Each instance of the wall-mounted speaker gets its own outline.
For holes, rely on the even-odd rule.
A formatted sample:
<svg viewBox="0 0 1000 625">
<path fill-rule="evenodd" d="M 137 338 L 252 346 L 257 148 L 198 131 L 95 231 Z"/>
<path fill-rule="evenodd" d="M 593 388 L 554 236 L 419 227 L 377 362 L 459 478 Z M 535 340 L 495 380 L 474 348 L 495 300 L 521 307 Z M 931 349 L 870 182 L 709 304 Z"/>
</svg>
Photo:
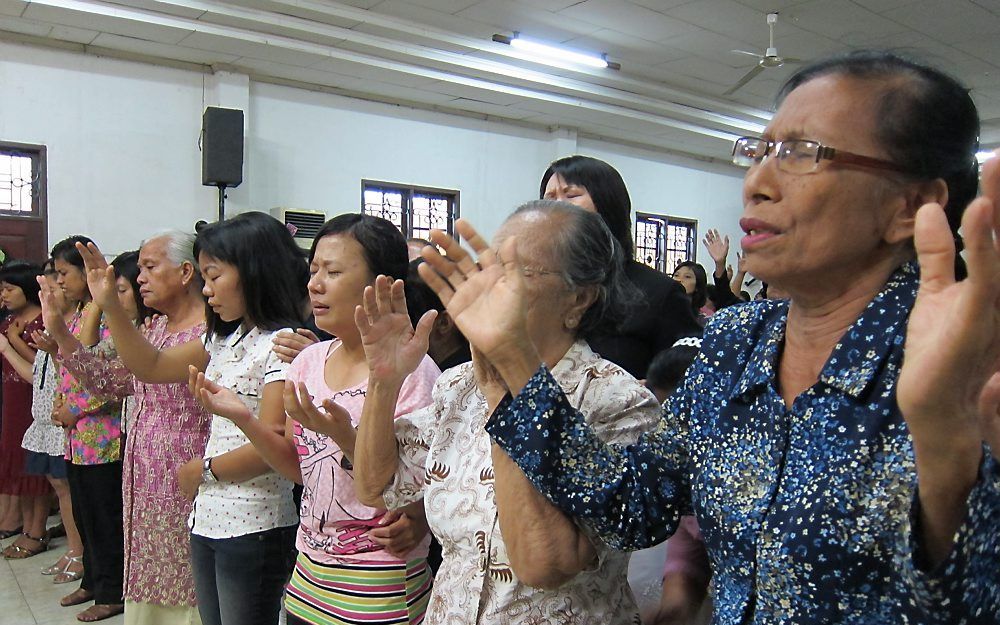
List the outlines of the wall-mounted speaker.
<svg viewBox="0 0 1000 625">
<path fill-rule="evenodd" d="M 202 138 L 202 184 L 206 186 L 214 186 L 235 187 L 241 184 L 243 178 L 244 114 L 243 110 L 217 107 L 207 107 L 203 115 Z"/>
</svg>

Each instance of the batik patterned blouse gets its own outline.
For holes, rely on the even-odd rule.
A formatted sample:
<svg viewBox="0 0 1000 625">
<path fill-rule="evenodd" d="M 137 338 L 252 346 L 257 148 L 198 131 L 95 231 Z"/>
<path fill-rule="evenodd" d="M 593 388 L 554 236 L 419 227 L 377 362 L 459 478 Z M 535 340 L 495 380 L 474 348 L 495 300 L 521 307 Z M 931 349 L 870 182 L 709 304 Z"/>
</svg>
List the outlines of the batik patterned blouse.
<svg viewBox="0 0 1000 625">
<path fill-rule="evenodd" d="M 514 576 L 502 537 L 494 495 L 491 442 L 483 427 L 488 416 L 486 402 L 475 383 L 471 362 L 444 372 L 435 386 L 432 405 L 395 420 L 401 460 L 396 476 L 383 495 L 389 508 L 398 508 L 423 497 L 428 523 L 443 549 L 443 561 L 438 571 L 426 619 L 428 625 L 523 624 L 625 625 L 639 622 L 637 608 L 626 581 L 627 555 L 599 547 L 599 559 L 595 569 L 582 572 L 554 591 L 527 587 Z M 598 357 L 583 341 L 575 343 L 553 370 L 554 379 L 572 404 L 581 408 L 600 440 L 619 443 L 631 443 L 656 424 L 659 412 L 655 397 L 620 367 Z"/>
<path fill-rule="evenodd" d="M 777 367 L 787 319 L 788 302 L 774 301 L 734 306 L 718 313 L 706 329 L 703 347 L 680 389 L 667 400 L 660 426 L 632 447 L 605 446 L 543 366 L 516 398 L 500 405 L 486 428 L 554 504 L 593 528 L 610 546 L 625 549 L 643 548 L 672 534 L 681 514 L 695 511 L 714 569 L 715 622 L 721 624 L 845 623 L 867 624 L 932 622 L 935 617 L 916 607 L 914 584 L 901 573 L 909 556 L 906 540 L 916 481 L 911 438 L 896 403 L 895 389 L 902 361 L 906 325 L 918 285 L 917 266 L 911 263 L 898 269 L 834 349 L 814 385 L 800 394 L 787 410 L 778 389 Z M 943 568 L 933 579 L 938 596 L 954 592 L 964 574 L 974 584 L 985 573 L 974 564 L 990 557 L 995 581 L 1000 537 L 994 515 L 992 531 L 966 530 L 955 552 L 969 554 L 970 564 Z M 979 485 L 971 497 L 970 523 L 983 525 Z M 967 544 L 974 536 L 979 542 L 979 554 Z"/>
<path fill-rule="evenodd" d="M 90 465 L 114 462 L 121 460 L 121 401 L 91 393 L 62 365 L 60 371 L 60 383 L 57 391 L 56 402 L 65 401 L 71 413 L 80 417 L 75 426 L 67 430 L 67 460 L 76 465 Z M 109 329 L 102 322 L 99 333 L 100 342 L 92 349 L 97 353 L 105 353 L 110 359 L 115 353 Z M 76 311 L 67 327 L 77 339 L 82 329 L 83 311 Z"/>
</svg>

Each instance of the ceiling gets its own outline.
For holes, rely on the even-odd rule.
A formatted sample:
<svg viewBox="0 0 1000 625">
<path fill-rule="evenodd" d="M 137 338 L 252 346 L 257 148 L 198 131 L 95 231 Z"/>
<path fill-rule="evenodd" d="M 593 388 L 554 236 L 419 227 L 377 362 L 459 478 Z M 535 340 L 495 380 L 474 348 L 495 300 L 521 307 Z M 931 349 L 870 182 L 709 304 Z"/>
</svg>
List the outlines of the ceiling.
<svg viewBox="0 0 1000 625">
<path fill-rule="evenodd" d="M 769 68 L 732 95 L 724 95 L 757 61 L 732 49 L 762 51 L 767 45 L 766 12 L 779 11 L 774 40 L 781 55 L 808 59 L 853 47 L 886 47 L 914 54 L 958 76 L 972 91 L 983 119 L 983 145 L 1000 146 L 1000 0 L 991 0 L 307 0 L 0 0 L 0 39 L 46 45 L 91 53 L 201 69 L 245 72 L 257 80 L 289 84 L 365 98 L 533 126 L 574 128 L 580 134 L 704 159 L 725 160 L 733 137 L 758 132 L 767 121 L 771 98 L 795 66 Z M 491 41 L 492 35 L 516 32 L 542 40 L 607 55 L 621 70 L 547 66 L 532 62 L 510 46 Z"/>
</svg>

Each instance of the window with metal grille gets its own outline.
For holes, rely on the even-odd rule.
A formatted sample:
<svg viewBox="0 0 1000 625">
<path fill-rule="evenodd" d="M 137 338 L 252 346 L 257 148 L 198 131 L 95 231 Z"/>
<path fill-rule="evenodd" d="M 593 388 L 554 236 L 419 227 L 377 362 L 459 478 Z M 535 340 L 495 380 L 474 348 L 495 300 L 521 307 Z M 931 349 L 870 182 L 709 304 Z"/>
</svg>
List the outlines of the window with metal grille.
<svg viewBox="0 0 1000 625">
<path fill-rule="evenodd" d="M 20 144 L 0 143 L 0 213 L 8 215 L 25 216 L 41 216 L 43 207 L 45 183 L 44 174 L 44 147 Z"/>
<path fill-rule="evenodd" d="M 696 260 L 697 221 L 654 214 L 637 213 L 634 238 L 635 242 L 635 260 L 660 271 L 671 273 L 681 261 Z"/>
<path fill-rule="evenodd" d="M 441 230 L 454 235 L 454 223 L 459 215 L 459 191 L 453 190 L 411 186 L 376 181 L 362 180 L 362 213 L 385 218 L 397 226 L 405 237 L 426 239 L 432 229 Z"/>
</svg>

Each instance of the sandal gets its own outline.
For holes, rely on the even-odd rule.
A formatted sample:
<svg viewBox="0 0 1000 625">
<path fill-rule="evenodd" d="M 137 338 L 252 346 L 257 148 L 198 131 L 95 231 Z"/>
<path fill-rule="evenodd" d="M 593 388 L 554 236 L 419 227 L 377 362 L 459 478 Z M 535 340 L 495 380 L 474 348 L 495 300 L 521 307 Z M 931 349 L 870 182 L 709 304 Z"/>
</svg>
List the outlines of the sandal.
<svg viewBox="0 0 1000 625">
<path fill-rule="evenodd" d="M 70 559 L 75 557 L 79 559 L 83 556 L 74 554 L 68 549 L 56 562 L 51 565 L 41 569 L 40 574 L 48 576 L 55 575 L 59 573 L 65 572 L 70 564 Z"/>
<path fill-rule="evenodd" d="M 124 604 L 96 604 L 76 615 L 77 620 L 84 622 L 94 622 L 106 619 L 115 616 L 124 612 Z"/>
<path fill-rule="evenodd" d="M 62 607 L 67 607 L 77 605 L 91 601 L 94 597 L 93 593 L 87 590 L 80 588 L 61 599 L 59 603 Z"/>
<path fill-rule="evenodd" d="M 49 539 L 46 535 L 40 538 L 36 538 L 25 532 L 22 537 L 34 542 L 35 546 L 20 544 L 21 536 L 13 543 L 4 549 L 2 553 L 5 559 L 11 560 L 24 559 L 40 554 L 48 550 L 49 544 Z"/>
<path fill-rule="evenodd" d="M 17 528 L 12 530 L 0 530 L 0 541 L 17 535 L 22 533 L 23 525 Z"/>
<path fill-rule="evenodd" d="M 83 555 L 79 556 L 67 556 L 67 563 L 61 571 L 57 573 L 53 579 L 53 584 L 63 584 L 73 582 L 82 578 L 84 574 L 83 563 Z M 78 570 L 71 571 L 70 569 L 75 564 L 81 565 Z"/>
</svg>

